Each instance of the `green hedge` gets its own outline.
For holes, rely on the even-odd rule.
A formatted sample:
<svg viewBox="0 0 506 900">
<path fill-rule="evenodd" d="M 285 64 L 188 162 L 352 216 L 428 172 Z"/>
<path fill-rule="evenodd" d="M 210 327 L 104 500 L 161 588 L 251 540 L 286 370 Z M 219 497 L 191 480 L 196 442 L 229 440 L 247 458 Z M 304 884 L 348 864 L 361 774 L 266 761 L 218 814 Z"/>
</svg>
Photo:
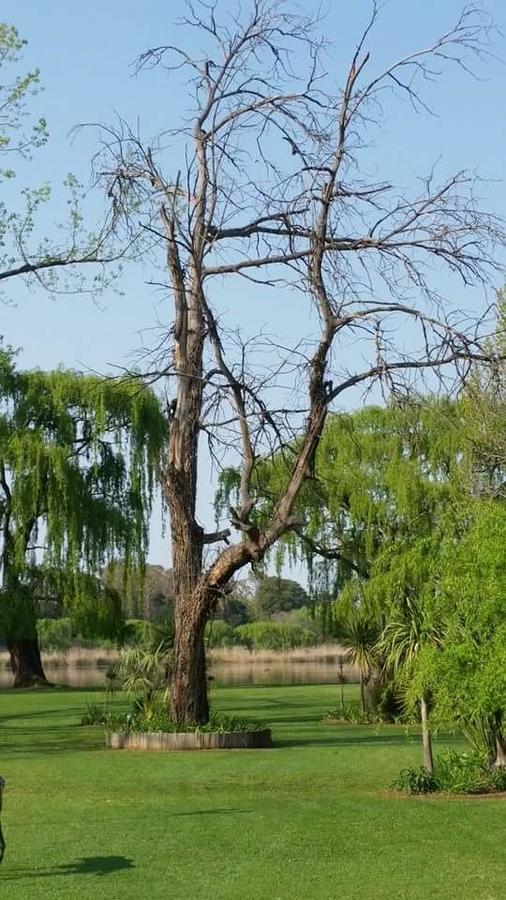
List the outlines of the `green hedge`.
<svg viewBox="0 0 506 900">
<path fill-rule="evenodd" d="M 239 626 L 234 629 L 238 642 L 247 646 L 251 649 L 280 651 L 304 647 L 312 647 L 319 641 L 315 634 L 299 625 L 286 623 L 280 623 L 269 621 L 258 621 Z"/>
<path fill-rule="evenodd" d="M 217 648 L 230 647 L 238 643 L 237 633 L 237 629 L 235 629 L 226 622 L 220 619 L 215 620 L 207 623 L 206 627 L 205 636 L 206 646 L 213 648 Z"/>
</svg>

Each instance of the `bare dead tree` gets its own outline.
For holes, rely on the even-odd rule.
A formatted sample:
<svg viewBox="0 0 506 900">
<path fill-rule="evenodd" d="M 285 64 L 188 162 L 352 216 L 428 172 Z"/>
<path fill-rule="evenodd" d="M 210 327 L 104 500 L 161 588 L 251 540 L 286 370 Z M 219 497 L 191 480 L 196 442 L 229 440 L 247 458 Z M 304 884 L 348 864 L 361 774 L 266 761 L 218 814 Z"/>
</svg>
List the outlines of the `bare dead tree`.
<svg viewBox="0 0 506 900">
<path fill-rule="evenodd" d="M 172 678 L 172 713 L 179 722 L 206 722 L 208 713 L 203 630 L 229 580 L 245 565 L 261 560 L 285 532 L 304 527 L 293 513 L 295 499 L 311 471 L 330 405 L 351 388 L 379 383 L 393 391 L 430 371 L 463 378 L 473 361 L 488 359 L 481 340 L 484 324 L 450 311 L 448 300 L 434 287 L 444 269 L 463 286 L 489 284 L 500 267 L 495 252 L 505 244 L 500 218 L 481 209 L 476 197 L 476 176 L 463 170 L 439 182 L 434 170 L 409 194 L 386 182 L 373 182 L 361 174 L 360 162 L 369 134 L 388 100 L 404 97 L 416 111 L 425 111 L 424 82 L 439 78 L 452 65 L 467 71 L 489 51 L 491 25 L 477 7 L 467 7 L 455 25 L 426 48 L 414 51 L 382 70 L 375 70 L 371 43 L 379 13 L 376 2 L 350 62 L 341 89 L 335 92 L 325 66 L 334 67 L 333 50 L 318 36 L 319 20 L 292 14 L 284 0 L 250 0 L 245 13 L 219 19 L 215 2 L 188 3 L 183 25 L 207 45 L 202 56 L 191 55 L 180 44 L 150 49 L 140 58 L 138 68 L 188 72 L 192 109 L 187 120 L 148 145 L 124 123 L 105 129 L 94 167 L 127 226 L 139 224 L 165 255 L 165 284 L 174 306 L 173 322 L 150 377 L 166 377 L 170 386 L 168 447 L 160 482 L 169 508 L 176 604 L 176 632 Z M 317 332 L 289 348 L 265 334 L 249 340 L 238 333 L 239 311 L 234 327 L 218 310 L 212 284 L 224 280 L 292 291 L 294 299 L 312 303 L 307 326 Z M 230 510 L 230 520 L 240 539 L 230 542 L 230 529 L 206 535 L 196 516 L 199 435 L 205 434 L 216 459 L 235 451 L 240 464 L 237 506 Z M 283 447 L 290 457 L 290 474 L 267 523 L 255 517 L 252 481 L 260 458 Z M 355 341 L 355 367 L 346 368 L 344 361 L 349 344 Z M 402 322 L 408 322 L 409 342 L 397 337 Z M 182 165 L 175 171 L 174 158 L 179 152 Z"/>
</svg>

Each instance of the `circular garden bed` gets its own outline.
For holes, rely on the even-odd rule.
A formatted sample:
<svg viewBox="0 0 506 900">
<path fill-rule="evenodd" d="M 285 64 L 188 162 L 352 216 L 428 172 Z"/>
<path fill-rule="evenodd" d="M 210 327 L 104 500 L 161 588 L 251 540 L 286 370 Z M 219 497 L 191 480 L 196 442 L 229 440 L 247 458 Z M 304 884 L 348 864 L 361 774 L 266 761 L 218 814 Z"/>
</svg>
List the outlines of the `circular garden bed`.
<svg viewBox="0 0 506 900">
<path fill-rule="evenodd" d="M 245 749 L 258 749 L 272 747 L 272 738 L 270 729 L 252 731 L 214 732 L 193 731 L 189 732 L 108 732 L 105 737 L 106 745 L 109 749 L 178 751 L 183 750 Z"/>
</svg>

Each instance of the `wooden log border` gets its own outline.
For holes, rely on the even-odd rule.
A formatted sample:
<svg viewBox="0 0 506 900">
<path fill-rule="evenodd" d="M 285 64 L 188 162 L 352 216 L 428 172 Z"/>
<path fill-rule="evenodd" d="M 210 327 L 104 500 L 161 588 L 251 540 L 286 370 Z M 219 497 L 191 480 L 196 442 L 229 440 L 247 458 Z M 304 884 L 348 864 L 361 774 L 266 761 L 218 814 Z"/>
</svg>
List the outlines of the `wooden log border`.
<svg viewBox="0 0 506 900">
<path fill-rule="evenodd" d="M 213 732 L 182 732 L 166 733 L 162 732 L 142 733 L 106 733 L 105 740 L 107 748 L 117 750 L 156 750 L 169 751 L 192 750 L 241 749 L 258 749 L 272 747 L 272 738 L 270 728 L 260 731 L 223 733 Z"/>
</svg>

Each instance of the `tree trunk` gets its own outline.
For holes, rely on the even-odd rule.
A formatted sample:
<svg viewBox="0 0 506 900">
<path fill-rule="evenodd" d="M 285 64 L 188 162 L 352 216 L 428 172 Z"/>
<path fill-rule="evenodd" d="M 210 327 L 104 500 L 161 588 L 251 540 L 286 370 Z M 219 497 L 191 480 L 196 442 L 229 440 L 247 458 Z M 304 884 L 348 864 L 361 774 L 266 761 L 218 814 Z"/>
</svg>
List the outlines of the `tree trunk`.
<svg viewBox="0 0 506 900">
<path fill-rule="evenodd" d="M 362 669 L 360 672 L 360 687 L 361 703 L 362 713 L 365 714 L 366 710 L 365 687 L 364 676 Z"/>
<path fill-rule="evenodd" d="M 434 772 L 434 767 L 431 735 L 428 723 L 428 706 L 427 699 L 424 695 L 421 699 L 421 714 L 422 734 L 423 756 L 423 763 L 424 767 L 431 776 Z"/>
<path fill-rule="evenodd" d="M 365 689 L 366 695 L 366 706 L 369 711 L 374 713 L 377 710 L 382 688 L 382 676 L 380 670 L 376 669 L 372 669 L 368 678 Z"/>
<path fill-rule="evenodd" d="M 30 687 L 38 685 L 49 685 L 44 672 L 37 637 L 23 638 L 12 637 L 7 639 L 7 645 L 10 656 L 11 666 L 14 677 L 14 687 Z"/>
<path fill-rule="evenodd" d="M 38 640 L 37 627 L 38 608 L 29 588 L 20 584 L 17 574 L 12 572 L 12 568 L 6 564 L 4 559 L 3 589 L 4 593 L 3 606 L 3 633 L 10 656 L 11 666 L 14 678 L 14 687 L 28 687 L 48 684 L 43 668 Z"/>
<path fill-rule="evenodd" d="M 495 745 L 496 753 L 495 758 L 492 764 L 492 769 L 505 768 L 506 766 L 506 741 L 501 733 L 496 733 L 495 740 Z"/>
<path fill-rule="evenodd" d="M 209 718 L 209 708 L 204 639 L 206 616 L 195 616 L 195 599 L 191 596 L 180 599 L 176 611 L 176 631 L 171 678 L 171 712 L 175 722 L 191 724 L 205 724 Z"/>
</svg>

